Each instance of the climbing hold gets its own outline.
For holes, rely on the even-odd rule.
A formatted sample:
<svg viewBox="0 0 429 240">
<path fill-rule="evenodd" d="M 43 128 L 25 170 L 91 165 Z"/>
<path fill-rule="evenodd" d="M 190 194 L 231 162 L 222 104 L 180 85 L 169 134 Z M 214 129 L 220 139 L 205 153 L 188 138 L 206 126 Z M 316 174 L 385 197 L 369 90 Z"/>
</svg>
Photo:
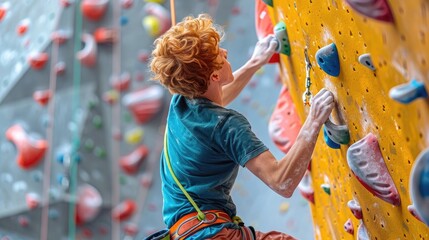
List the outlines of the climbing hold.
<svg viewBox="0 0 429 240">
<path fill-rule="evenodd" d="M 347 159 L 349 167 L 362 185 L 369 191 L 383 200 L 394 205 L 400 205 L 400 198 L 397 190 L 387 168 L 380 150 L 377 138 L 371 132 L 362 139 L 350 146 L 347 152 Z"/>
<path fill-rule="evenodd" d="M 128 90 L 129 87 L 131 82 L 131 75 L 129 72 L 125 72 L 118 76 L 112 76 L 111 79 L 111 83 L 112 87 L 116 89 L 117 91 L 122 92 Z"/>
<path fill-rule="evenodd" d="M 349 218 L 344 225 L 344 227 L 345 231 L 352 235 L 354 234 L 354 230 L 353 223 L 350 218 Z"/>
<path fill-rule="evenodd" d="M 73 0 L 60 0 L 61 6 L 64 8 L 69 7 L 71 4 Z"/>
<path fill-rule="evenodd" d="M 361 221 L 358 227 L 357 234 L 357 239 L 360 240 L 371 240 L 371 238 L 370 238 L 366 227 L 363 221 Z"/>
<path fill-rule="evenodd" d="M 258 40 L 260 40 L 269 35 L 275 33 L 273 32 L 274 28 L 273 24 L 267 10 L 268 6 L 261 1 L 255 1 L 255 27 Z M 280 59 L 280 57 L 278 53 L 274 53 L 276 54 L 273 54 L 268 63 L 279 63 Z"/>
<path fill-rule="evenodd" d="M 373 64 L 371 57 L 369 53 L 365 53 L 367 54 L 363 54 L 359 56 L 358 60 L 361 64 L 370 69 L 374 71 L 375 70 L 376 70 L 374 65 Z"/>
<path fill-rule="evenodd" d="M 291 52 L 291 50 L 288 36 L 287 32 L 286 25 L 283 21 L 281 21 L 275 25 L 273 30 L 276 38 L 278 42 L 278 46 L 277 47 L 276 52 L 284 54 L 290 56 Z"/>
<path fill-rule="evenodd" d="M 144 145 L 142 145 L 129 154 L 124 156 L 120 158 L 119 162 L 120 166 L 124 172 L 130 174 L 134 174 L 138 172 L 139 168 L 148 154 L 148 148 Z"/>
<path fill-rule="evenodd" d="M 28 59 L 27 59 L 32 69 L 36 70 L 40 70 L 44 68 L 45 65 L 49 58 L 48 54 L 43 52 L 31 52 L 28 57 Z"/>
<path fill-rule="evenodd" d="M 159 112 L 161 108 L 163 101 L 162 101 L 164 94 L 164 90 L 161 86 L 157 85 L 152 85 L 141 89 L 127 94 L 123 97 L 122 101 L 125 106 L 129 109 L 133 116 L 135 121 L 140 124 L 146 123 L 155 116 L 155 114 Z"/>
<path fill-rule="evenodd" d="M 83 0 L 81 4 L 81 9 L 83 16 L 84 16 L 88 19 L 94 21 L 99 21 L 104 15 L 107 9 L 108 4 L 109 0 Z"/>
<path fill-rule="evenodd" d="M 27 227 L 29 225 L 29 221 L 30 221 L 28 217 L 24 216 L 20 215 L 22 216 L 18 216 L 18 223 L 19 223 L 21 227 Z"/>
<path fill-rule="evenodd" d="M 93 140 L 91 139 L 87 139 L 86 141 L 85 139 L 84 145 L 85 149 L 90 150 L 92 150 L 93 149 L 95 145 Z"/>
<path fill-rule="evenodd" d="M 273 7 L 273 0 L 263 0 L 264 3 L 271 7 Z"/>
<path fill-rule="evenodd" d="M 78 188 L 77 193 L 76 213 L 75 218 L 76 224 L 79 225 L 89 222 L 95 218 L 101 210 L 102 204 L 102 199 L 101 195 L 98 190 L 94 187 L 88 184 L 84 184 Z"/>
<path fill-rule="evenodd" d="M 133 200 L 127 199 L 122 202 L 113 209 L 112 212 L 113 219 L 117 220 L 118 221 L 122 221 L 127 219 L 131 216 L 133 215 L 136 210 L 137 206 L 135 202 Z"/>
<path fill-rule="evenodd" d="M 320 49 L 316 52 L 316 59 L 318 64 L 320 68 L 328 74 L 335 77 L 339 76 L 340 72 L 340 65 L 338 53 L 335 43 L 331 43 L 331 44 L 325 46 Z"/>
<path fill-rule="evenodd" d="M 39 90 L 34 92 L 33 95 L 33 99 L 37 102 L 42 106 L 45 106 L 49 101 L 51 97 L 51 92 L 48 88 L 48 90 Z"/>
<path fill-rule="evenodd" d="M 324 190 L 323 191 L 329 195 L 331 195 L 330 184 L 324 183 L 320 185 L 322 186 L 320 187 Z"/>
<path fill-rule="evenodd" d="M 140 179 L 140 183 L 145 189 L 149 189 L 152 185 L 153 181 L 151 180 L 153 180 L 152 175 L 151 173 L 143 173 Z"/>
<path fill-rule="evenodd" d="M 107 154 L 105 149 L 101 147 L 96 147 L 93 152 L 95 156 L 96 155 L 99 158 L 105 158 Z"/>
<path fill-rule="evenodd" d="M 422 219 L 419 215 L 415 206 L 413 205 L 409 205 L 408 204 L 407 209 L 411 214 L 413 216 L 420 221 L 424 222 L 423 221 Z"/>
<path fill-rule="evenodd" d="M 103 124 L 101 116 L 97 115 L 95 115 L 92 119 L 92 124 L 93 124 L 95 128 L 100 129 L 102 128 Z"/>
<path fill-rule="evenodd" d="M 126 235 L 131 236 L 136 236 L 139 231 L 138 226 L 136 224 L 132 223 L 126 223 L 124 227 L 124 231 Z"/>
<path fill-rule="evenodd" d="M 117 41 L 118 35 L 117 37 L 117 32 L 113 29 L 109 28 L 101 27 L 95 30 L 93 34 L 95 41 L 100 44 L 109 43 L 114 43 Z"/>
<path fill-rule="evenodd" d="M 151 2 L 145 4 L 144 8 L 144 12 L 148 15 L 143 20 L 143 26 L 148 32 L 152 37 L 156 37 L 166 32 L 171 26 L 171 20 L 170 15 L 166 8 L 159 4 Z"/>
<path fill-rule="evenodd" d="M 121 0 L 121 7 L 125 9 L 128 9 L 132 7 L 133 5 L 133 0 Z"/>
<path fill-rule="evenodd" d="M 55 220 L 59 218 L 60 215 L 58 211 L 59 210 L 53 209 L 50 208 L 48 211 L 48 215 L 49 219 Z"/>
<path fill-rule="evenodd" d="M 33 209 L 38 207 L 40 204 L 40 196 L 36 193 L 30 192 L 32 193 L 27 193 L 25 197 L 27 206 L 29 209 Z"/>
<path fill-rule="evenodd" d="M 56 43 L 60 45 L 64 43 L 69 39 L 71 34 L 70 31 L 68 31 L 60 29 L 61 30 L 54 31 L 51 35 L 51 40 Z"/>
<path fill-rule="evenodd" d="M 427 98 L 428 94 L 426 90 L 423 82 L 420 82 L 414 79 L 409 82 L 410 83 L 400 85 L 392 88 L 389 92 L 389 96 L 393 99 L 401 103 L 406 104 L 410 103 L 418 98 Z"/>
<path fill-rule="evenodd" d="M 126 132 L 125 137 L 126 142 L 133 145 L 138 143 L 141 142 L 141 141 L 143 137 L 143 129 L 142 129 L 138 127 L 136 128 L 135 128 Z"/>
<path fill-rule="evenodd" d="M 6 3 L 2 3 L 0 6 L 0 21 L 2 21 L 4 19 L 6 15 L 8 10 L 9 10 L 10 4 L 9 2 L 5 2 Z"/>
<path fill-rule="evenodd" d="M 290 149 L 294 143 L 298 135 L 301 128 L 301 122 L 292 99 L 290 92 L 286 86 L 283 86 L 280 93 L 276 106 L 271 116 L 268 127 L 269 135 L 275 144 L 280 150 L 286 154 Z"/>
<path fill-rule="evenodd" d="M 348 201 L 347 205 L 351 211 L 354 216 L 359 220 L 363 218 L 362 210 L 359 204 L 355 199 Z"/>
<path fill-rule="evenodd" d="M 379 20 L 388 22 L 392 22 L 394 21 L 392 13 L 388 4 L 387 0 L 346 0 L 347 3 L 356 11 L 368 17 Z"/>
<path fill-rule="evenodd" d="M 16 161 L 19 166 L 23 169 L 29 169 L 36 166 L 42 159 L 48 146 L 47 140 L 36 140 L 29 137 L 23 128 L 20 125 L 16 124 L 9 128 L 6 132 L 6 138 L 14 143 L 16 147 L 18 152 Z"/>
<path fill-rule="evenodd" d="M 120 19 L 120 24 L 121 26 L 125 26 L 129 22 L 128 17 L 124 16 L 121 16 Z"/>
<path fill-rule="evenodd" d="M 24 19 L 20 21 L 16 30 L 18 35 L 21 36 L 25 34 L 28 30 L 29 25 L 30 23 L 30 19 L 26 18 L 27 19 Z"/>
<path fill-rule="evenodd" d="M 335 149 L 340 149 L 340 144 L 338 144 L 330 139 L 329 135 L 328 134 L 325 125 L 323 129 L 324 135 L 324 140 L 325 142 L 330 148 Z"/>
<path fill-rule="evenodd" d="M 141 50 L 140 50 L 138 54 L 138 58 L 140 62 L 147 63 L 150 57 L 150 52 L 147 50 L 143 49 Z"/>
<path fill-rule="evenodd" d="M 94 66 L 96 62 L 97 52 L 97 46 L 94 38 L 91 34 L 83 33 L 82 36 L 82 40 L 84 43 L 84 48 L 76 53 L 76 57 L 80 60 L 81 64 L 85 66 L 90 67 Z"/>
<path fill-rule="evenodd" d="M 350 140 L 350 138 L 349 131 L 347 125 L 337 125 L 332 122 L 331 117 L 329 117 L 329 119 L 325 122 L 324 127 L 326 130 L 326 132 L 331 140 L 336 143 L 339 144 L 348 144 Z"/>
<path fill-rule="evenodd" d="M 56 63 L 54 68 L 55 70 L 56 75 L 63 75 L 65 73 L 66 67 L 65 62 L 61 61 L 57 63 Z"/>
<path fill-rule="evenodd" d="M 429 147 L 423 151 L 423 152 L 419 154 L 413 166 L 410 177 L 410 187 L 411 197 L 416 210 L 418 214 L 425 224 L 429 226 Z"/>
<path fill-rule="evenodd" d="M 298 187 L 302 196 L 309 201 L 314 204 L 315 203 L 314 198 L 314 191 L 311 185 L 312 185 L 311 176 L 308 170 L 306 172 L 303 177 L 303 178 L 299 184 Z"/>
<path fill-rule="evenodd" d="M 103 100 L 109 104 L 111 105 L 115 104 L 118 100 L 119 99 L 119 95 L 118 91 L 114 90 L 109 90 L 103 94 Z"/>
</svg>

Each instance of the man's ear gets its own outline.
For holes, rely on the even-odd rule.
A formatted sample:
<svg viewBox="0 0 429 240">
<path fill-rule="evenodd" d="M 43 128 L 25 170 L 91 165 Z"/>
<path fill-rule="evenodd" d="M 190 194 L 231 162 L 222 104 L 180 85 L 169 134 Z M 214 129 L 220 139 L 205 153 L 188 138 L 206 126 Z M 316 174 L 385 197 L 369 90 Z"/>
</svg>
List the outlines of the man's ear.
<svg viewBox="0 0 429 240">
<path fill-rule="evenodd" d="M 219 75 L 220 74 L 216 71 L 214 71 L 210 76 L 210 80 L 212 81 L 216 81 L 215 82 L 220 80 Z"/>
</svg>

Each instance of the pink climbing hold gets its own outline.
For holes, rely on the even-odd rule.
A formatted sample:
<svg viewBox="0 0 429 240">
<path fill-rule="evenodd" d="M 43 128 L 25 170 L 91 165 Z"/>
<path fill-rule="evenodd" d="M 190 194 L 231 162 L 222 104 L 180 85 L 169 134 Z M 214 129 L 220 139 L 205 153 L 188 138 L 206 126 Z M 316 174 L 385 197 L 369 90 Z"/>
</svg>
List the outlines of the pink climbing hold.
<svg viewBox="0 0 429 240">
<path fill-rule="evenodd" d="M 28 227 L 30 221 L 28 217 L 24 216 L 19 216 L 18 219 L 18 223 L 19 223 L 21 227 Z"/>
<path fill-rule="evenodd" d="M 114 219 L 118 221 L 122 221 L 127 219 L 132 216 L 135 212 L 137 208 L 137 206 L 135 202 L 132 200 L 128 199 L 124 201 L 123 201 L 112 210 L 112 215 Z"/>
<path fill-rule="evenodd" d="M 347 204 L 350 209 L 352 213 L 356 218 L 360 220 L 363 217 L 362 210 L 359 204 L 356 200 L 352 199 L 354 200 L 350 200 Z"/>
<path fill-rule="evenodd" d="M 347 160 L 350 168 L 359 181 L 365 188 L 376 196 L 387 202 L 397 206 L 400 205 L 400 198 L 398 192 L 385 163 L 379 147 L 378 141 L 375 135 L 371 133 L 369 133 L 362 139 L 350 146 L 347 152 Z"/>
<path fill-rule="evenodd" d="M 128 90 L 131 82 L 131 74 L 128 72 L 123 72 L 119 77 L 117 76 L 112 76 L 111 79 L 112 79 L 111 82 L 112 87 L 116 89 L 118 92 L 122 92 Z"/>
<path fill-rule="evenodd" d="M 115 30 L 110 28 L 100 27 L 95 30 L 93 34 L 95 41 L 100 44 L 109 43 L 114 43 L 116 42 L 118 38 L 117 34 Z"/>
<path fill-rule="evenodd" d="M 131 8 L 133 5 L 133 0 L 121 0 L 121 4 L 122 8 L 127 9 Z"/>
<path fill-rule="evenodd" d="M 83 16 L 84 16 L 88 19 L 94 21 L 99 21 L 104 15 L 107 9 L 108 4 L 109 0 L 83 0 L 81 4 L 81 9 Z"/>
<path fill-rule="evenodd" d="M 29 169 L 35 167 L 42 159 L 48 146 L 47 140 L 36 140 L 29 137 L 23 128 L 20 125 L 16 124 L 7 129 L 6 133 L 6 138 L 14 143 L 17 149 L 18 153 L 16 161 L 19 167 L 23 169 Z"/>
<path fill-rule="evenodd" d="M 27 193 L 25 197 L 27 206 L 29 209 L 33 209 L 38 207 L 40 204 L 40 196 L 38 194 L 34 193 Z"/>
<path fill-rule="evenodd" d="M 269 134 L 271 138 L 279 149 L 285 153 L 289 151 L 296 139 L 301 128 L 301 122 L 288 89 L 286 86 L 283 86 L 281 90 L 279 98 L 275 108 L 269 122 Z"/>
<path fill-rule="evenodd" d="M 142 145 L 129 154 L 120 158 L 119 163 L 123 171 L 129 174 L 136 174 L 139 169 L 139 168 L 144 160 L 147 156 L 149 151 L 148 152 L 148 148 L 144 145 Z"/>
<path fill-rule="evenodd" d="M 51 97 L 51 92 L 48 88 L 48 90 L 39 90 L 34 92 L 33 95 L 33 99 L 37 102 L 42 106 L 45 106 L 49 101 Z"/>
<path fill-rule="evenodd" d="M 142 188 L 148 189 L 152 186 L 153 180 L 153 178 L 151 173 L 146 173 L 142 174 L 142 175 L 140 179 L 140 184 L 144 187 Z"/>
<path fill-rule="evenodd" d="M 39 70 L 43 69 L 47 62 L 49 58 L 48 54 L 43 52 L 31 52 L 28 57 L 28 63 L 29 63 L 31 68 L 35 70 Z"/>
<path fill-rule="evenodd" d="M 354 229 L 353 224 L 350 218 L 349 218 L 344 225 L 344 228 L 346 232 L 352 235 L 354 234 Z"/>
<path fill-rule="evenodd" d="M 65 62 L 61 61 L 59 62 L 57 62 L 54 67 L 54 68 L 56 75 L 62 75 L 64 74 L 66 69 L 66 65 Z"/>
<path fill-rule="evenodd" d="M 97 46 L 94 38 L 91 34 L 83 33 L 82 36 L 82 40 L 85 44 L 84 48 L 76 53 L 76 57 L 79 59 L 82 64 L 88 67 L 91 67 L 95 65 L 97 58 Z"/>
<path fill-rule="evenodd" d="M 102 205 L 102 199 L 101 195 L 98 190 L 94 187 L 88 184 L 84 184 L 78 188 L 77 195 L 76 211 L 75 220 L 77 225 L 80 225 L 84 223 L 88 222 L 92 220 L 97 216 L 101 209 Z"/>
<path fill-rule="evenodd" d="M 346 0 L 346 1 L 353 9 L 362 14 L 368 17 L 379 20 L 387 22 L 392 22 L 394 21 L 392 13 L 387 0 Z"/>
<path fill-rule="evenodd" d="M 133 236 L 137 235 L 137 234 L 139 231 L 139 229 L 137 225 L 133 223 L 127 223 L 126 225 L 125 223 L 124 230 L 125 234 L 129 236 Z"/>
<path fill-rule="evenodd" d="M 70 32 L 65 30 L 56 30 L 58 31 L 54 31 L 51 35 L 51 40 L 56 43 L 60 45 L 66 42 L 70 37 Z"/>
<path fill-rule="evenodd" d="M 310 174 L 307 170 L 303 178 L 299 184 L 298 187 L 302 196 L 309 201 L 314 204 L 315 203 L 314 196 L 314 191 L 312 185 L 311 175 Z"/>
<path fill-rule="evenodd" d="M 151 85 L 151 86 L 126 94 L 122 100 L 124 105 L 129 109 L 137 123 L 142 124 L 148 122 L 157 113 L 161 110 L 163 95 L 164 97 L 164 90 L 161 86 L 157 85 Z"/>
</svg>

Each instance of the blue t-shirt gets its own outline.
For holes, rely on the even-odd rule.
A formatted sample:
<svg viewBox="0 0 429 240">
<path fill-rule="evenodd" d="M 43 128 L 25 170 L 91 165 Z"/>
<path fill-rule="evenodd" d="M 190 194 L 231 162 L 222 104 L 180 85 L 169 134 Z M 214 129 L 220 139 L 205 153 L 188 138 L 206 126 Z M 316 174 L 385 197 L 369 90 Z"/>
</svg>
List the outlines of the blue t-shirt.
<svg viewBox="0 0 429 240">
<path fill-rule="evenodd" d="M 167 133 L 168 141 L 167 145 L 172 168 L 176 176 L 201 210 L 223 210 L 231 216 L 236 216 L 236 207 L 230 195 L 231 189 L 238 173 L 239 165 L 243 167 L 250 160 L 268 149 L 255 135 L 251 130 L 251 126 L 245 117 L 236 111 L 222 107 L 205 98 L 189 99 L 179 95 L 173 95 L 171 102 L 167 121 L 168 125 Z M 163 209 L 164 221 L 169 228 L 184 215 L 196 211 L 174 181 L 167 166 L 163 151 L 161 155 L 161 165 L 160 172 L 162 181 Z M 234 228 L 236 224 L 228 223 L 203 229 L 187 239 L 200 239 L 213 236 L 224 227 Z"/>
</svg>

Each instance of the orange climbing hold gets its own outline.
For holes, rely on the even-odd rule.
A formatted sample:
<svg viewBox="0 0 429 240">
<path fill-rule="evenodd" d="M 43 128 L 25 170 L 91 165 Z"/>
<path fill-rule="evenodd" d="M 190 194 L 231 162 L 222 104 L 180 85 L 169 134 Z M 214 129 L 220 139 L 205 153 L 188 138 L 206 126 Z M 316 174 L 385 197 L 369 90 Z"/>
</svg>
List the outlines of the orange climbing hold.
<svg viewBox="0 0 429 240">
<path fill-rule="evenodd" d="M 81 4 L 81 10 L 83 15 L 88 19 L 94 21 L 99 21 L 104 15 L 107 9 L 108 4 L 108 0 L 83 0 Z"/>
<path fill-rule="evenodd" d="M 148 152 L 148 148 L 144 145 L 142 145 L 129 154 L 125 156 L 121 157 L 120 161 L 119 162 L 121 167 L 123 171 L 129 174 L 136 174 L 139 169 L 139 168 L 144 160 L 147 156 L 149 151 Z"/>
<path fill-rule="evenodd" d="M 106 43 L 113 43 L 117 41 L 117 35 L 116 31 L 110 28 L 100 27 L 102 28 L 98 28 L 94 31 L 93 35 L 96 42 L 101 44 Z"/>
<path fill-rule="evenodd" d="M 47 53 L 41 52 L 33 52 L 31 53 L 30 53 L 27 60 L 33 70 L 39 70 L 43 69 L 47 62 L 49 58 L 49 56 Z"/>
<path fill-rule="evenodd" d="M 44 106 L 48 103 L 51 97 L 51 91 L 49 90 L 38 90 L 33 93 L 33 99 L 41 105 Z"/>
<path fill-rule="evenodd" d="M 128 199 L 122 202 L 112 210 L 112 214 L 114 219 L 118 221 L 122 221 L 127 219 L 132 216 L 135 212 L 137 208 L 137 206 L 135 202 L 132 200 Z"/>
<path fill-rule="evenodd" d="M 29 137 L 23 128 L 20 125 L 16 124 L 9 128 L 6 132 L 6 138 L 14 143 L 16 147 L 18 152 L 17 159 L 17 163 L 19 167 L 26 170 L 35 167 L 42 159 L 48 146 L 47 141 L 43 140 L 36 140 Z"/>
<path fill-rule="evenodd" d="M 269 126 L 269 134 L 271 138 L 279 149 L 285 153 L 287 153 L 290 149 L 294 143 L 301 128 L 301 122 L 297 113 L 292 99 L 289 91 L 287 87 L 283 86 L 280 93 L 277 104 L 270 119 Z"/>
</svg>

